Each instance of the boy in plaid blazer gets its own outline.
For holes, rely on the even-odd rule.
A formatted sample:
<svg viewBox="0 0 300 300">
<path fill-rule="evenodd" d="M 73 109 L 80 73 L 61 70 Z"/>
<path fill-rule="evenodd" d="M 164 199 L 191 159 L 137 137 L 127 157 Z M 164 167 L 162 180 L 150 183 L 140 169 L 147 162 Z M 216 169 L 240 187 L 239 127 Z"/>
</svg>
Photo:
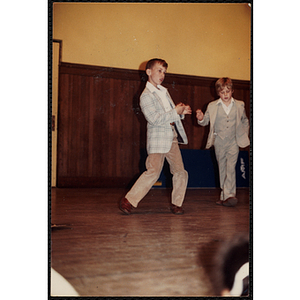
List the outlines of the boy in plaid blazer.
<svg viewBox="0 0 300 300">
<path fill-rule="evenodd" d="M 182 103 L 175 106 L 166 88 L 160 85 L 164 79 L 168 65 L 164 60 L 155 58 L 147 62 L 146 69 L 146 73 L 148 76 L 148 81 L 144 90 L 140 97 L 140 105 L 143 113 L 147 121 L 147 148 L 148 156 L 146 162 L 146 166 L 147 170 L 142 174 L 131 189 L 119 203 L 119 207 L 125 214 L 130 214 L 133 208 L 137 207 L 139 203 L 152 187 L 159 177 L 165 160 L 166 158 L 170 166 L 170 170 L 173 175 L 173 185 L 171 211 L 175 214 L 183 214 L 182 205 L 187 187 L 188 175 L 184 167 L 178 143 L 184 144 L 188 143 L 186 134 L 181 121 L 186 114 L 191 114 L 191 107 Z"/>
</svg>

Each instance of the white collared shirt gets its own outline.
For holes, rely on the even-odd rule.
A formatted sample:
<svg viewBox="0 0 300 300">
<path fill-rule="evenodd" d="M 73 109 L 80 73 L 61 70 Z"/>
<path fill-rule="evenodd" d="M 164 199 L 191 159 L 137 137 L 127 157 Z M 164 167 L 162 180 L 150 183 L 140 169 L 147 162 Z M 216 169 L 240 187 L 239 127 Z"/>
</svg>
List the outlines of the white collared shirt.
<svg viewBox="0 0 300 300">
<path fill-rule="evenodd" d="M 220 99 L 222 98 L 220 98 L 217 103 L 217 104 L 221 103 L 224 110 L 227 115 L 229 115 L 230 112 L 234 102 L 234 100 L 235 99 L 231 98 L 231 102 L 227 107 L 222 100 Z"/>
<path fill-rule="evenodd" d="M 161 85 L 157 85 L 157 89 L 152 83 L 151 84 L 148 80 L 146 86 L 152 93 L 155 92 L 158 94 L 162 101 L 164 106 L 165 111 L 167 112 L 173 109 L 170 104 L 170 103 L 167 98 L 167 89 Z"/>
</svg>

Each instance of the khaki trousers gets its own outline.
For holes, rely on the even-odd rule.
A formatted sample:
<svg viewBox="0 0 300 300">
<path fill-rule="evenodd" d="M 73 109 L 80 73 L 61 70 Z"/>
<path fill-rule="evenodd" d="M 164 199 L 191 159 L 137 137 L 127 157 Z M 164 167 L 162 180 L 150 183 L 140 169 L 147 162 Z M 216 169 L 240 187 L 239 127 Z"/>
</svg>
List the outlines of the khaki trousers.
<svg viewBox="0 0 300 300">
<path fill-rule="evenodd" d="M 220 199 L 221 201 L 225 201 L 227 198 L 236 196 L 236 170 L 235 170 L 239 152 L 239 148 L 236 142 L 235 137 L 231 139 L 226 138 L 223 140 L 217 136 L 215 140 L 214 145 L 216 157 L 218 163 L 221 192 Z"/>
<path fill-rule="evenodd" d="M 154 184 L 158 179 L 162 170 L 164 163 L 164 161 L 166 158 L 170 166 L 170 171 L 173 176 L 172 182 L 173 184 L 173 189 L 171 198 L 172 204 L 181 207 L 185 196 L 188 179 L 188 174 L 184 167 L 180 150 L 178 144 L 177 140 L 174 139 L 171 149 L 168 153 L 159 153 L 149 154 L 146 160 L 146 166 L 147 170 L 141 175 L 126 196 L 127 200 L 136 208 L 138 204 L 150 190 Z"/>
</svg>

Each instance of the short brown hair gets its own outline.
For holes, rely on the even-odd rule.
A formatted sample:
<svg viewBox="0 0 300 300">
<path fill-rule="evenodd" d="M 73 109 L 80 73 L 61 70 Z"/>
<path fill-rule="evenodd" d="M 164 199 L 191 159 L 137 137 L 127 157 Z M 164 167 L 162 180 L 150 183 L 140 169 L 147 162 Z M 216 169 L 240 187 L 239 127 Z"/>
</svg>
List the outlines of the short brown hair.
<svg viewBox="0 0 300 300">
<path fill-rule="evenodd" d="M 160 64 L 167 69 L 168 67 L 168 65 L 166 61 L 162 59 L 156 58 L 149 60 L 146 65 L 146 70 L 148 69 L 152 69 L 155 64 L 158 63 Z"/>
<path fill-rule="evenodd" d="M 217 94 L 226 87 L 227 87 L 233 91 L 233 84 L 231 79 L 227 77 L 223 77 L 223 78 L 218 79 L 215 84 L 215 89 L 216 87 Z"/>
</svg>

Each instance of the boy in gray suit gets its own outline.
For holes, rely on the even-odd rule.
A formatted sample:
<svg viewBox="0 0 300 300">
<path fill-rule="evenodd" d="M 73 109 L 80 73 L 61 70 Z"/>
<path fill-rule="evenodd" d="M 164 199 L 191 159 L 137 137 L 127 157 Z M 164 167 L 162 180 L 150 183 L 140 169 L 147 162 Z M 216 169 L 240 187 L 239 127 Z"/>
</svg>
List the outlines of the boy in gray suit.
<svg viewBox="0 0 300 300">
<path fill-rule="evenodd" d="M 236 197 L 236 174 L 235 169 L 240 147 L 246 147 L 251 143 L 248 136 L 249 128 L 249 122 L 245 112 L 245 106 L 243 101 L 235 100 L 232 96 L 234 91 L 232 82 L 230 78 L 220 78 L 215 85 L 217 93 L 221 98 L 210 103 L 209 104 L 205 113 L 205 116 L 199 108 L 196 112 L 196 116 L 198 120 L 198 125 L 205 126 L 210 123 L 210 130 L 206 147 L 207 149 L 214 145 L 216 157 L 218 163 L 221 192 L 220 199 L 215 204 L 226 206 L 235 206 L 239 200 Z"/>
<path fill-rule="evenodd" d="M 127 214 L 131 213 L 133 208 L 137 208 L 138 204 L 151 188 L 159 177 L 166 158 L 170 166 L 170 171 L 173 175 L 173 185 L 171 211 L 175 214 L 183 214 L 182 205 L 187 187 L 188 175 L 184 167 L 178 143 L 187 144 L 188 142 L 181 120 L 185 114 L 191 114 L 191 108 L 181 103 L 175 106 L 166 88 L 161 85 L 164 79 L 168 65 L 164 60 L 155 58 L 147 62 L 146 69 L 146 73 L 148 76 L 148 81 L 144 90 L 140 97 L 140 105 L 143 113 L 147 121 L 147 150 L 148 156 L 146 162 L 146 166 L 147 170 L 142 174 L 131 189 L 119 203 L 120 210 Z"/>
</svg>

